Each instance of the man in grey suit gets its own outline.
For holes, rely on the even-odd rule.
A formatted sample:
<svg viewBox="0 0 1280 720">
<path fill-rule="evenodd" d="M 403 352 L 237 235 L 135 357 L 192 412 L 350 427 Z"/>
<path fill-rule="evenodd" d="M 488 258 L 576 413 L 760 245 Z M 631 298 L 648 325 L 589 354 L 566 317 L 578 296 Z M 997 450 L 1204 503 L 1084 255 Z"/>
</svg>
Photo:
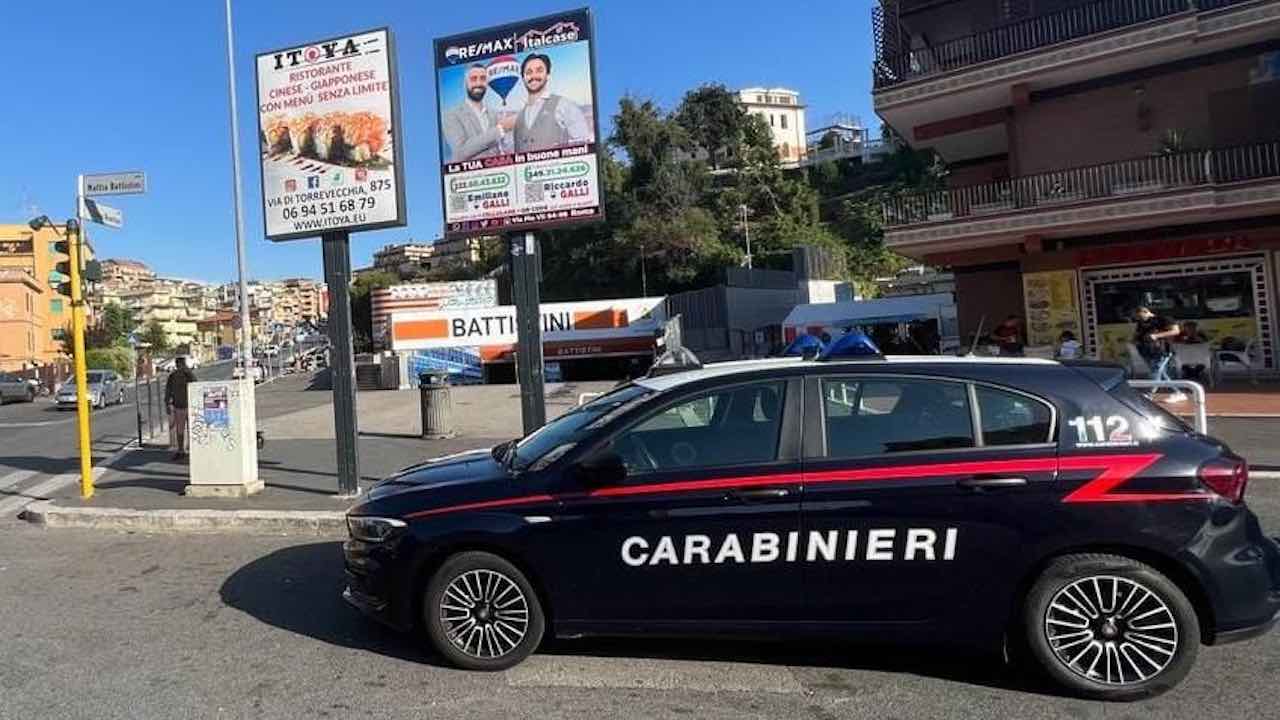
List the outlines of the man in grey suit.
<svg viewBox="0 0 1280 720">
<path fill-rule="evenodd" d="M 493 156 L 503 153 L 504 140 L 514 125 L 514 117 L 501 117 L 482 102 L 488 88 L 487 72 L 483 65 L 474 64 L 467 69 L 465 80 L 466 100 L 445 113 L 443 120 L 443 132 L 450 149 L 449 162 L 456 162 Z"/>
<path fill-rule="evenodd" d="M 550 92 L 551 59 L 547 55 L 534 53 L 526 57 L 521 65 L 521 75 L 528 97 L 527 103 L 515 124 L 514 139 L 516 152 L 529 152 L 575 144 L 591 142 L 593 132 L 581 108 L 570 99 Z"/>
</svg>

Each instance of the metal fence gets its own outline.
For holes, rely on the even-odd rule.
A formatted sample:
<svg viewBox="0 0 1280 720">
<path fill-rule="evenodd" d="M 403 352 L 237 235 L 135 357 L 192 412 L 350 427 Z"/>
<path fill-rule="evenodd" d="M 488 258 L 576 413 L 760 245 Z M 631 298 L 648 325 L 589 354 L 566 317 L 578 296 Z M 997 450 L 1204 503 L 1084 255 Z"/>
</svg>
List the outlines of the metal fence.
<svg viewBox="0 0 1280 720">
<path fill-rule="evenodd" d="M 998 182 L 930 192 L 901 194 L 886 200 L 883 205 L 885 226 L 897 226 L 1068 204 L 1091 200 L 1112 199 L 1195 186 L 1280 177 L 1280 140 L 1235 147 L 1179 152 L 1024 176 Z"/>
<path fill-rule="evenodd" d="M 880 55 L 873 62 L 875 89 L 888 87 L 917 78 L 960 68 L 1181 13 L 1211 10 L 1240 3 L 1247 0 L 1096 0 L 1051 13 L 1035 16 L 929 46 Z M 901 28 L 890 27 L 894 21 L 878 17 L 874 19 L 885 25 L 881 32 L 887 35 L 894 33 L 905 35 Z M 896 43 L 910 42 L 904 38 Z"/>
<path fill-rule="evenodd" d="M 140 376 L 134 378 L 134 400 L 137 428 L 137 439 L 140 446 L 149 438 L 153 441 L 168 444 L 169 420 L 164 400 L 164 393 L 169 373 L 157 373 L 148 378 Z"/>
</svg>

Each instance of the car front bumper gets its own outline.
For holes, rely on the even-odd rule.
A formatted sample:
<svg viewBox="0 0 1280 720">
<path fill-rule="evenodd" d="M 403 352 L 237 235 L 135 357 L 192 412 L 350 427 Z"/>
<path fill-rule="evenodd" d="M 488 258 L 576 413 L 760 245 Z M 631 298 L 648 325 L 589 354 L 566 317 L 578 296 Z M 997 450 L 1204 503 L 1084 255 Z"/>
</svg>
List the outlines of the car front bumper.
<svg viewBox="0 0 1280 720">
<path fill-rule="evenodd" d="M 412 582 L 400 582 L 412 577 L 410 570 L 401 567 L 400 556 L 394 548 L 395 542 L 387 546 L 350 539 L 343 545 L 346 586 L 342 594 L 345 601 L 371 618 L 400 631 L 409 631 L 414 625 L 412 609 L 413 605 L 409 590 Z"/>
</svg>

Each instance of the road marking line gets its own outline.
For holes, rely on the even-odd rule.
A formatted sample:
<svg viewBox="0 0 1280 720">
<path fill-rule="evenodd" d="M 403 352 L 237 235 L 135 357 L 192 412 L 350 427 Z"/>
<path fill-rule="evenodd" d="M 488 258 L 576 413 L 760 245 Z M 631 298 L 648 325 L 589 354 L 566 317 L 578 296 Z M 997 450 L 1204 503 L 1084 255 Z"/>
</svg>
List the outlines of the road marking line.
<svg viewBox="0 0 1280 720">
<path fill-rule="evenodd" d="M 69 419 L 50 421 L 40 421 L 25 423 L 0 423 L 0 428 L 17 428 L 40 427 L 53 425 L 64 424 L 74 421 L 74 418 L 67 418 Z"/>
<path fill-rule="evenodd" d="M 0 502 L 0 518 L 20 511 L 32 502 L 43 499 L 49 499 L 48 496 L 78 482 L 80 478 L 79 471 L 55 476 L 24 491 L 19 495 Z M 95 483 L 109 468 L 104 465 L 93 467 L 92 476 Z"/>
<path fill-rule="evenodd" d="M 6 491 L 20 484 L 30 478 L 40 473 L 36 470 L 18 470 L 7 475 L 0 479 L 0 491 Z"/>
</svg>

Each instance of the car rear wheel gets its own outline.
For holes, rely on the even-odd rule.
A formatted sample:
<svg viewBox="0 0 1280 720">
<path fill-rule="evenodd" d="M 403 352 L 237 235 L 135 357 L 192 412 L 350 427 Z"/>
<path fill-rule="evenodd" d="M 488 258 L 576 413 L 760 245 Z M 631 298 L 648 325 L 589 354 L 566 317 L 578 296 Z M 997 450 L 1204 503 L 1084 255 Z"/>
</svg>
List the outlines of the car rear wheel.
<svg viewBox="0 0 1280 720">
<path fill-rule="evenodd" d="M 1061 557 L 1052 562 L 1030 590 L 1025 604 L 1024 625 L 1029 651 L 1051 678 L 1078 695 L 1099 700 L 1132 700 L 1155 696 L 1177 685 L 1191 669 L 1200 643 L 1200 627 L 1195 611 L 1186 596 L 1172 581 L 1151 567 L 1128 557 L 1099 554 L 1081 554 Z"/>
<path fill-rule="evenodd" d="M 539 646 L 545 627 L 545 619 L 537 596 L 529 582 L 515 566 L 498 556 L 483 552 L 464 552 L 449 558 L 429 580 L 424 598 L 423 617 L 427 632 L 436 650 L 450 663 L 465 669 L 495 671 L 507 669 L 526 659 Z"/>
</svg>

